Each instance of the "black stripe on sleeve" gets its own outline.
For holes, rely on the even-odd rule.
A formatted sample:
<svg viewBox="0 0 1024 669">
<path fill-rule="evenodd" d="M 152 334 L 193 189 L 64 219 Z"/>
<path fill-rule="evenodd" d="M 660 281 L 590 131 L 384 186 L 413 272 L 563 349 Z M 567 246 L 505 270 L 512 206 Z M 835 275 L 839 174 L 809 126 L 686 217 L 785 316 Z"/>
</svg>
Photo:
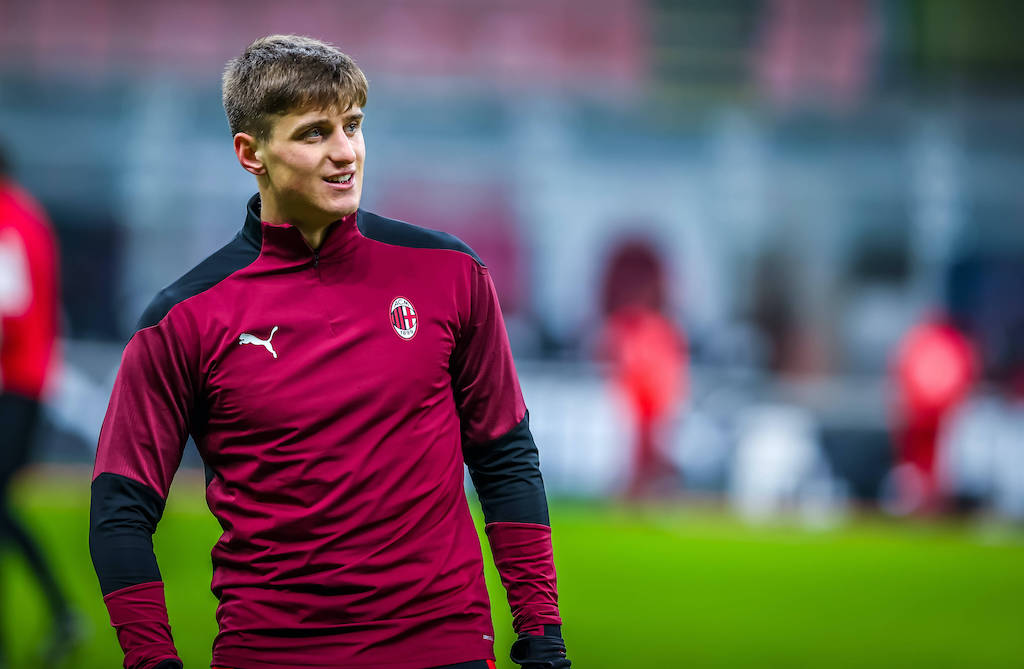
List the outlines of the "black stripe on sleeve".
<svg viewBox="0 0 1024 669">
<path fill-rule="evenodd" d="M 193 296 L 206 291 L 232 274 L 255 261 L 260 254 L 260 246 L 253 244 L 250 236 L 244 231 L 238 233 L 233 240 L 212 254 L 172 284 L 159 292 L 147 307 L 137 323 L 136 330 L 152 326 L 160 322 L 175 305 Z"/>
<path fill-rule="evenodd" d="M 528 413 L 521 422 L 506 434 L 491 442 L 484 444 L 463 443 L 463 455 L 481 503 L 486 523 L 499 522 L 517 522 L 550 525 L 547 502 L 540 470 L 538 452 L 529 425 Z"/>
<path fill-rule="evenodd" d="M 89 544 L 94 566 L 104 595 L 130 586 L 162 580 L 153 549 L 152 536 L 164 510 L 164 500 L 152 489 L 134 480 L 118 474 L 103 473 L 92 482 Z"/>
<path fill-rule="evenodd" d="M 260 218 L 261 202 L 257 193 L 249 200 L 246 211 L 246 217 L 243 227 L 234 238 L 174 282 L 159 292 L 146 308 L 136 326 L 136 330 L 157 325 L 175 305 L 214 286 L 235 272 L 251 264 L 259 257 L 262 244 L 262 224 Z"/>
</svg>

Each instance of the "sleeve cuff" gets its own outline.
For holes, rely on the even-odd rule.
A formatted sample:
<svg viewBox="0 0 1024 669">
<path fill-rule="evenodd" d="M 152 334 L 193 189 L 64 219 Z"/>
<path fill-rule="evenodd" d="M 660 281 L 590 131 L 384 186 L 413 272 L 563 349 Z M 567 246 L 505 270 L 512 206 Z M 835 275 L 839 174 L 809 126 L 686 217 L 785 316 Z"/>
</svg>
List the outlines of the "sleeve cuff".
<svg viewBox="0 0 1024 669">
<path fill-rule="evenodd" d="M 497 522 L 488 524 L 485 528 L 496 566 L 506 591 L 513 618 L 513 628 L 518 634 L 539 635 L 544 634 L 544 625 L 561 625 L 557 602 L 557 583 L 551 541 L 551 528 L 545 525 Z"/>
<path fill-rule="evenodd" d="M 175 666 L 167 661 L 181 663 L 174 646 L 166 608 L 163 582 L 153 582 L 126 587 L 104 596 L 112 624 L 116 631 L 119 642 L 125 654 L 125 669 L 164 669 Z"/>
</svg>

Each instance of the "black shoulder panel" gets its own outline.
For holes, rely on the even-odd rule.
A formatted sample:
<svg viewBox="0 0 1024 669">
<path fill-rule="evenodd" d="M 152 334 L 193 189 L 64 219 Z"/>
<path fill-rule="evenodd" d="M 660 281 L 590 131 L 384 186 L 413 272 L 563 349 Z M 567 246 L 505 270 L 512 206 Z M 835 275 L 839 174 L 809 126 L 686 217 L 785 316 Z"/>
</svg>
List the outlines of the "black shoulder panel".
<svg viewBox="0 0 1024 669">
<path fill-rule="evenodd" d="M 550 525 L 546 496 L 539 466 L 539 455 L 529 425 L 528 414 L 522 421 L 506 434 L 487 444 L 463 444 L 462 451 L 481 504 L 486 523 L 499 522 L 517 522 Z"/>
<path fill-rule="evenodd" d="M 155 491 L 132 479 L 114 473 L 102 473 L 92 483 L 89 539 L 91 556 L 104 595 L 129 586 L 161 580 L 152 544 L 152 536 L 164 510 L 164 501 Z"/>
<path fill-rule="evenodd" d="M 372 240 L 391 245 L 412 248 L 438 249 L 459 251 L 473 258 L 482 267 L 486 266 L 469 246 L 453 235 L 443 232 L 420 227 L 404 222 L 383 217 L 361 209 L 357 213 L 357 225 L 361 234 Z"/>
<path fill-rule="evenodd" d="M 227 244 L 204 260 L 169 286 L 160 291 L 144 311 L 137 325 L 136 330 L 152 326 L 160 322 L 175 305 L 212 287 L 230 275 L 255 261 L 260 254 L 260 246 L 246 230 L 240 232 Z"/>
</svg>

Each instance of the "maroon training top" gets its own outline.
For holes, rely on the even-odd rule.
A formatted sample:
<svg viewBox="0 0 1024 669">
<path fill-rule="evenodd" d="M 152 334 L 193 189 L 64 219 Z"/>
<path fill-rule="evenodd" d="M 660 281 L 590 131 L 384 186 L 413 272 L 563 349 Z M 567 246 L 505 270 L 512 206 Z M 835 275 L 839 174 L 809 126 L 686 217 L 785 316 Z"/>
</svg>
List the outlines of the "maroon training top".
<svg viewBox="0 0 1024 669">
<path fill-rule="evenodd" d="M 312 250 L 295 226 L 260 222 L 258 197 L 252 198 L 245 227 L 234 240 L 156 297 L 126 348 L 100 436 L 94 475 L 91 544 L 96 567 L 129 667 L 152 667 L 175 656 L 151 545 L 137 540 L 155 527 L 190 433 L 208 469 L 207 503 L 224 530 L 212 553 L 219 630 L 211 663 L 231 667 L 347 667 L 418 668 L 494 657 L 492 629 L 480 547 L 464 494 L 463 458 L 469 462 L 488 517 L 488 533 L 507 531 L 494 555 L 510 593 L 517 631 L 559 622 L 546 509 L 536 456 L 496 294 L 487 269 L 469 248 L 454 238 L 360 211 L 331 225 L 319 250 Z"/>
</svg>

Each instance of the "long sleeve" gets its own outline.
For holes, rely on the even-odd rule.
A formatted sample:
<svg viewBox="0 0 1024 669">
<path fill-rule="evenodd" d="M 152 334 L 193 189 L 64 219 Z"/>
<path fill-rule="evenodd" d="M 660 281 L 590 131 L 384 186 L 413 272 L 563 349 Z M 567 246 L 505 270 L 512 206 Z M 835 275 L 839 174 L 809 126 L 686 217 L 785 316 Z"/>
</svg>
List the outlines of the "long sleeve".
<svg viewBox="0 0 1024 669">
<path fill-rule="evenodd" d="M 537 448 L 529 428 L 529 419 L 519 385 L 497 296 L 488 271 L 481 267 L 474 276 L 469 311 L 465 317 L 451 365 L 455 397 L 462 424 L 463 454 L 483 509 L 487 535 L 498 571 L 507 593 L 516 633 L 540 635 L 561 624 L 557 601 L 557 587 L 551 542 L 551 529 Z"/>
<path fill-rule="evenodd" d="M 190 424 L 194 394 L 194 356 L 188 354 L 180 332 L 175 332 L 168 317 L 157 324 L 138 331 L 125 349 L 99 439 L 92 486 L 90 550 L 110 619 L 124 652 L 126 669 L 153 669 L 180 666 L 168 620 L 162 581 L 153 549 L 152 536 L 161 517 L 171 480 L 179 465 Z"/>
</svg>

